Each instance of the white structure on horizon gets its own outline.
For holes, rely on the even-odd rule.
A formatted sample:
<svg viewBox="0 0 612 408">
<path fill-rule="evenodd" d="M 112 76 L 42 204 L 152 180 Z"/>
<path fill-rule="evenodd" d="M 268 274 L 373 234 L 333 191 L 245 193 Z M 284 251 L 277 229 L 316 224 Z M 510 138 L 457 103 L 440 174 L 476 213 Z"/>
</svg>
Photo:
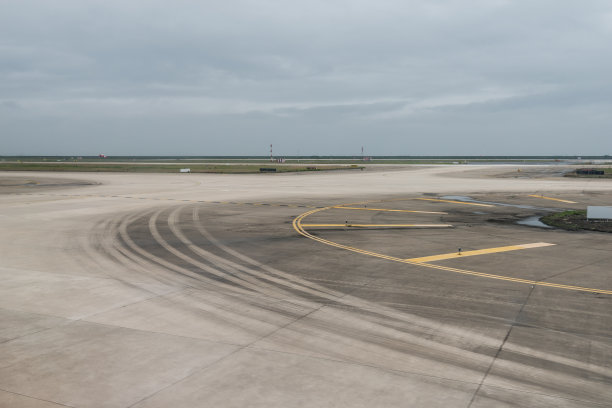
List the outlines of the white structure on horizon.
<svg viewBox="0 0 612 408">
<path fill-rule="evenodd" d="M 612 206 L 587 206 L 587 220 L 605 220 L 607 221 L 612 220 Z"/>
</svg>

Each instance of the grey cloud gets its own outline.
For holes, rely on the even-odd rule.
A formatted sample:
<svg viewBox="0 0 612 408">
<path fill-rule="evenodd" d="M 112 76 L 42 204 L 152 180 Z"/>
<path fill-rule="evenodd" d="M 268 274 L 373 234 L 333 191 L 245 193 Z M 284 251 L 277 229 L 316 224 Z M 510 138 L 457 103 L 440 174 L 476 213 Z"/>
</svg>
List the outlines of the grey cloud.
<svg viewBox="0 0 612 408">
<path fill-rule="evenodd" d="M 2 108 L 10 110 L 17 110 L 21 109 L 21 106 L 17 102 L 9 100 L 5 100 L 7 101 L 0 101 L 0 108 Z"/>
<path fill-rule="evenodd" d="M 379 154 L 435 154 L 434 147 L 456 149 L 489 149 L 481 154 L 523 154 L 520 140 L 555 154 L 570 154 L 566 147 L 551 142 L 575 127 L 600 135 L 612 130 L 612 120 L 599 114 L 610 106 L 608 78 L 612 68 L 612 54 L 607 51 L 612 39 L 612 5 L 606 1 L 545 1 L 523 2 L 497 0 L 457 1 L 320 1 L 298 2 L 266 1 L 62 1 L 25 0 L 0 2 L 0 99 L 12 101 L 22 109 L 0 108 L 6 154 L 27 152 L 30 146 L 47 146 L 34 141 L 52 140 L 47 149 L 76 149 L 65 153 L 86 154 L 104 137 L 114 150 L 104 149 L 110 154 L 137 154 L 144 141 L 150 140 L 142 154 L 191 153 L 194 145 L 215 149 L 215 154 L 256 154 L 272 140 L 301 147 L 301 153 L 340 154 L 345 146 L 375 138 L 382 141 Z M 550 134 L 541 131 L 545 122 L 552 128 L 569 117 L 577 123 Z M 513 128 L 515 144 L 509 148 L 503 140 Z M 486 133 L 489 141 L 483 148 L 481 129 L 496 129 Z M 167 142 L 164 130 L 174 129 L 175 139 Z M 418 144 L 406 141 L 406 134 L 417 135 Z M 612 150 L 611 141 L 601 140 L 604 149 Z M 462 144 L 454 143 L 456 134 L 462 134 Z M 437 140 L 431 148 L 423 140 Z"/>
</svg>

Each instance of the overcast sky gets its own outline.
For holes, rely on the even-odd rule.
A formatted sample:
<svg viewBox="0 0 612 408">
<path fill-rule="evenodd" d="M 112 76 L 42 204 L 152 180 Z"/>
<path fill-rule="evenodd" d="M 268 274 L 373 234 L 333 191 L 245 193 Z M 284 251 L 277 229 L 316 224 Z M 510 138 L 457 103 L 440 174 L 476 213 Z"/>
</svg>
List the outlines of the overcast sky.
<svg viewBox="0 0 612 408">
<path fill-rule="evenodd" d="M 278 155 L 355 155 L 364 146 L 367 155 L 569 155 L 612 154 L 612 5 L 610 1 L 398 0 L 220 1 L 0 0 L 0 155 L 29 154 L 64 155 L 266 155 L 272 142 Z"/>
</svg>

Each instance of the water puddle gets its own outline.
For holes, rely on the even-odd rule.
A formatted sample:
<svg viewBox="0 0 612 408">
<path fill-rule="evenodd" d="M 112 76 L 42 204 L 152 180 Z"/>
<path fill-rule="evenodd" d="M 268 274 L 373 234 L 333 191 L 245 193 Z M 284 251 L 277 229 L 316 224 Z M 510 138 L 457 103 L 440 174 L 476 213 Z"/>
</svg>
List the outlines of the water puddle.
<svg viewBox="0 0 612 408">
<path fill-rule="evenodd" d="M 552 228 L 551 226 L 547 225 L 540 221 L 540 216 L 532 216 L 527 218 L 517 221 L 517 224 L 529 226 L 533 227 L 546 228 Z"/>
</svg>

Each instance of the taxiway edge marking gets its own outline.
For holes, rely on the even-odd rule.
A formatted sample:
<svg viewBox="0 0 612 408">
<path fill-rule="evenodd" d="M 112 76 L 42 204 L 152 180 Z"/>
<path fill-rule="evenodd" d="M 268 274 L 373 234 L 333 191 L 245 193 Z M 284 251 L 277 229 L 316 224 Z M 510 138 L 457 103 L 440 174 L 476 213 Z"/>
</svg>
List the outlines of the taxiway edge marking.
<svg viewBox="0 0 612 408">
<path fill-rule="evenodd" d="M 565 203 L 575 204 L 578 202 L 573 201 L 560 199 L 556 198 L 548 197 L 540 195 L 529 195 L 527 196 L 532 197 L 544 199 L 557 201 Z"/>
<path fill-rule="evenodd" d="M 481 255 L 505 252 L 526 249 L 550 246 L 555 245 L 550 243 L 538 242 L 539 243 L 521 244 L 508 246 L 488 248 L 476 250 L 457 252 L 422 257 L 405 259 L 410 261 L 422 263 L 432 262 L 434 261 L 467 257 Z"/>
</svg>

